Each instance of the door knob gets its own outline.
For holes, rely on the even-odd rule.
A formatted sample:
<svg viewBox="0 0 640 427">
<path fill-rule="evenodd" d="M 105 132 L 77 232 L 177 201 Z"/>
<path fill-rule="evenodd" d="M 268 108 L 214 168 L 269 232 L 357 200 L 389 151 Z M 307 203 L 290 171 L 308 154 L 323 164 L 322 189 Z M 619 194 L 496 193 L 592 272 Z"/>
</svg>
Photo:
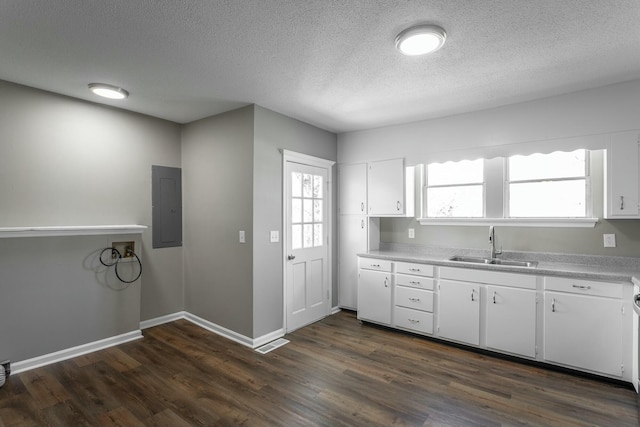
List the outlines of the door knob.
<svg viewBox="0 0 640 427">
<path fill-rule="evenodd" d="M 290 254 L 287 258 L 289 259 L 287 260 L 291 260 L 295 259 L 295 255 Z"/>
</svg>

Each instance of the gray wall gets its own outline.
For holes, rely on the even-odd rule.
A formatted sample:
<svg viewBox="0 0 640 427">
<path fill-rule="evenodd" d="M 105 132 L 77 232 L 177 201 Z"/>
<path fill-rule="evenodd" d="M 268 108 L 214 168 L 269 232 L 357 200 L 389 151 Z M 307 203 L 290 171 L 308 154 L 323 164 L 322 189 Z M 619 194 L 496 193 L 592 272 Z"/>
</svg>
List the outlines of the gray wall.
<svg viewBox="0 0 640 427">
<path fill-rule="evenodd" d="M 507 150 L 516 144 L 528 144 L 527 149 L 538 144 L 548 146 L 544 141 L 552 140 L 562 149 L 562 138 L 581 138 L 592 140 L 592 136 L 640 128 L 640 80 L 488 110 L 443 118 L 338 135 L 338 158 L 341 163 L 348 163 L 398 157 L 405 157 L 410 165 L 444 159 L 448 156 L 459 158 L 470 152 L 479 155 Z M 640 253 L 640 220 L 601 220 L 594 229 L 578 228 L 525 228 L 497 227 L 498 245 L 502 244 L 505 250 L 533 251 L 639 257 Z M 381 219 L 381 240 L 386 242 L 413 243 L 439 247 L 488 248 L 488 226 L 422 226 L 412 219 Z M 602 170 L 594 164 L 593 173 L 594 216 L 602 217 Z M 602 233 L 616 233 L 617 248 L 603 248 Z M 416 239 L 407 239 L 407 228 L 415 228 Z"/>
<path fill-rule="evenodd" d="M 334 161 L 337 159 L 336 135 L 332 133 L 255 105 L 255 138 L 253 166 L 254 173 L 253 182 L 254 197 L 253 201 L 254 259 L 253 281 L 254 285 L 254 333 L 253 337 L 259 337 L 283 327 L 283 274 L 282 267 L 283 243 L 269 243 L 269 230 L 279 230 L 282 237 L 283 202 L 282 197 L 282 157 L 281 148 Z M 335 216 L 336 198 L 336 169 L 334 166 L 333 189 L 333 226 L 332 305 L 337 306 L 337 224 Z"/>
<path fill-rule="evenodd" d="M 184 225 L 185 310 L 202 318 L 251 338 L 253 331 L 253 203 L 253 156 L 254 112 L 253 105 L 191 123 L 182 127 L 182 149 Z M 238 237 L 239 229 L 246 232 L 246 243 L 241 244 Z"/>
<path fill-rule="evenodd" d="M 23 226 L 133 224 L 151 225 L 151 165 L 180 166 L 180 125 L 0 81 L 0 227 Z M 183 306 L 182 281 L 182 248 L 155 250 L 151 249 L 151 232 L 142 235 L 142 260 L 145 268 L 142 289 L 137 284 L 124 291 L 107 288 L 84 262 L 95 250 L 109 244 L 105 237 L 0 239 L 0 293 L 0 316 L 2 351 L 9 349 L 10 354 L 0 356 L 19 360 L 138 329 L 140 320 L 180 311 Z"/>
</svg>

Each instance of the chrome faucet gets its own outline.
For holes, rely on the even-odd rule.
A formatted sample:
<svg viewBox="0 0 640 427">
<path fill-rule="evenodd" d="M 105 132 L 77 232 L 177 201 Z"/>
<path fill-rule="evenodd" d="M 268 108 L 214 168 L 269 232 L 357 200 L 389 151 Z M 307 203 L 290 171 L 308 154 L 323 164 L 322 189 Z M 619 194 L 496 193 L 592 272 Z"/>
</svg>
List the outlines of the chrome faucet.
<svg viewBox="0 0 640 427">
<path fill-rule="evenodd" d="M 495 233 L 494 226 L 490 226 L 489 240 L 490 246 L 491 244 L 490 251 L 490 258 L 496 258 L 497 256 L 502 254 L 502 247 L 500 250 L 496 250 L 495 241 Z"/>
</svg>

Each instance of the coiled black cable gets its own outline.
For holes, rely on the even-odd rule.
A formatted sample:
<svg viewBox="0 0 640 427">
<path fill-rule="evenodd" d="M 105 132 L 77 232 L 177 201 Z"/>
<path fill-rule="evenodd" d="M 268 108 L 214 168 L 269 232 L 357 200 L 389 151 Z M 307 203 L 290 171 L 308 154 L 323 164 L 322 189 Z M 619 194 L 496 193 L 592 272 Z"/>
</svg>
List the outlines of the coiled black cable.
<svg viewBox="0 0 640 427">
<path fill-rule="evenodd" d="M 123 279 L 120 275 L 118 270 L 118 266 L 120 261 L 123 257 L 119 250 L 113 247 L 108 247 L 103 249 L 99 257 L 101 264 L 107 267 L 115 266 L 115 274 L 118 279 L 122 282 L 128 284 L 132 283 L 136 281 L 141 277 L 142 271 L 142 264 L 140 259 L 136 253 L 129 249 L 127 249 L 126 255 L 130 254 L 134 256 L 138 262 L 139 268 L 139 272 L 137 276 L 132 280 L 128 281 Z M 112 259 L 116 255 L 114 263 L 109 264 L 105 263 L 103 260 L 103 254 L 107 251 L 111 251 Z"/>
</svg>

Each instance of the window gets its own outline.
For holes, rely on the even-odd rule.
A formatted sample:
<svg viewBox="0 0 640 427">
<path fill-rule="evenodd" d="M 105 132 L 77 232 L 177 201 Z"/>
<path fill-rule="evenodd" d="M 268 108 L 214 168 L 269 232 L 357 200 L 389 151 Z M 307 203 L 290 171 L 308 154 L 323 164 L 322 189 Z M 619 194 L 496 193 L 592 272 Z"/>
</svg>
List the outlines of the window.
<svg viewBox="0 0 640 427">
<path fill-rule="evenodd" d="M 297 172 L 292 172 L 292 179 L 291 184 L 292 194 L 291 205 L 292 213 L 291 217 L 292 221 L 292 249 L 297 249 L 323 246 L 323 176 Z"/>
<path fill-rule="evenodd" d="M 549 154 L 535 154 L 527 156 L 512 156 L 507 159 L 507 179 L 506 186 L 508 205 L 508 211 L 505 217 L 518 218 L 547 218 L 551 217 L 576 218 L 583 218 L 587 216 L 588 172 L 586 150 L 578 150 L 571 152 L 556 152 Z"/>
<path fill-rule="evenodd" d="M 426 194 L 427 218 L 476 218 L 484 216 L 484 163 L 482 159 L 471 161 L 449 162 L 443 164 L 435 163 L 427 165 L 427 179 Z"/>
<path fill-rule="evenodd" d="M 504 158 L 500 157 L 467 161 L 426 164 L 422 206 L 423 218 L 419 219 L 423 225 L 448 223 L 452 224 L 469 225 L 484 223 L 496 223 L 523 226 L 533 225 L 556 226 L 593 226 L 596 222 L 592 216 L 592 201 L 590 183 L 590 168 L 591 156 L 588 150 L 581 149 L 568 152 L 555 152 L 547 154 L 518 155 Z"/>
</svg>

